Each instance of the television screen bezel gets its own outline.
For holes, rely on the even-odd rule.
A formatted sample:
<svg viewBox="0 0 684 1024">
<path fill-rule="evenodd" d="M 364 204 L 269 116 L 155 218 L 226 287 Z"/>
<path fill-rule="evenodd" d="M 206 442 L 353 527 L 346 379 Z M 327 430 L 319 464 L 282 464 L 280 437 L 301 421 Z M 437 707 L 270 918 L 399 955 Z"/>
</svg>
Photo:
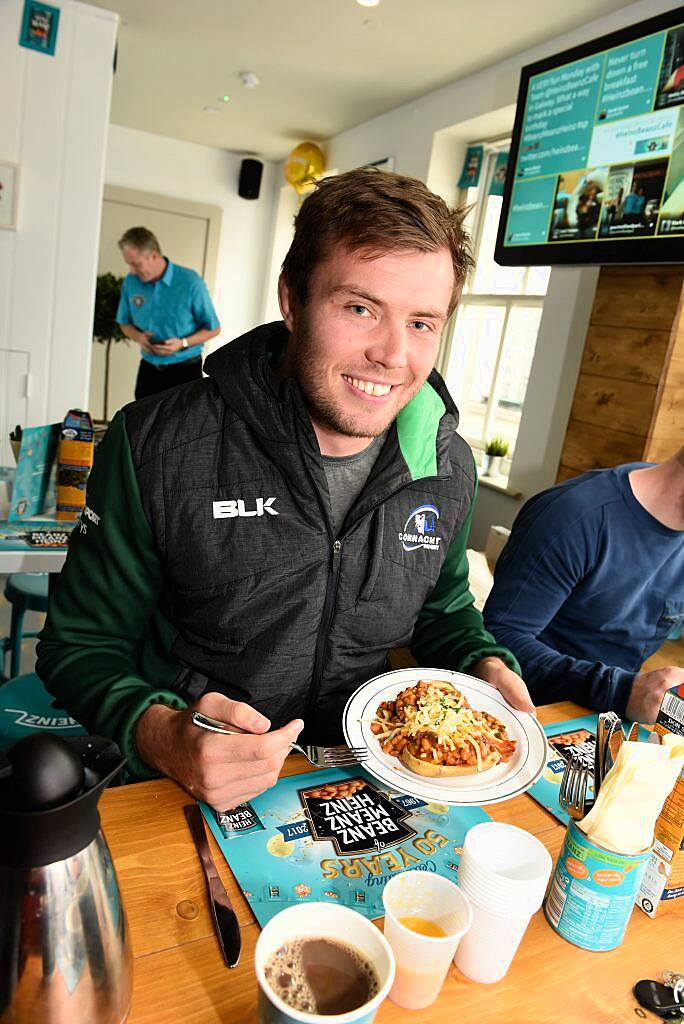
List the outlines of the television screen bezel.
<svg viewBox="0 0 684 1024">
<path fill-rule="evenodd" d="M 504 246 L 504 239 L 519 152 L 522 126 L 530 79 L 539 74 L 630 42 L 684 23 L 684 5 L 546 58 L 522 68 L 508 166 L 494 256 L 495 262 L 501 266 L 585 266 L 649 264 L 681 264 L 684 251 L 684 235 L 653 236 L 615 241 L 591 241 Z"/>
</svg>

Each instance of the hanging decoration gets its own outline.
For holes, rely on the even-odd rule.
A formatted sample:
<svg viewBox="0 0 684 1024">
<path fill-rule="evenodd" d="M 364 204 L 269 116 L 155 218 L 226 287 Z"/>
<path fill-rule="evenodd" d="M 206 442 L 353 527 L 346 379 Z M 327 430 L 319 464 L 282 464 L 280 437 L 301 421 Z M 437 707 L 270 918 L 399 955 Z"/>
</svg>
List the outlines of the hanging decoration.
<svg viewBox="0 0 684 1024">
<path fill-rule="evenodd" d="M 54 57 L 56 46 L 60 9 L 35 0 L 25 0 L 19 41 L 19 45 Z"/>
<path fill-rule="evenodd" d="M 468 146 L 458 186 L 460 188 L 468 188 L 477 187 L 480 177 L 483 162 L 484 152 L 484 148 L 482 145 Z"/>
<path fill-rule="evenodd" d="M 497 153 L 497 155 L 489 190 L 489 195 L 499 196 L 503 196 L 506 177 L 508 169 L 509 151 Z"/>
<path fill-rule="evenodd" d="M 299 195 L 309 190 L 316 179 L 320 177 L 325 169 L 325 157 L 322 151 L 316 144 L 309 142 L 303 142 L 294 148 L 285 161 L 284 174 L 286 181 L 293 186 Z"/>
</svg>

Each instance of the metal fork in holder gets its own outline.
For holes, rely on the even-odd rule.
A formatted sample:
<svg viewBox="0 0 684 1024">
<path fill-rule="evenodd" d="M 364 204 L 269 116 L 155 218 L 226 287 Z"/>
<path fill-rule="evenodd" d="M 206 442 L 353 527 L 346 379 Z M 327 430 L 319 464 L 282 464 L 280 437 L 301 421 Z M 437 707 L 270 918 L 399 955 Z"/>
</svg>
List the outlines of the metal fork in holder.
<svg viewBox="0 0 684 1024">
<path fill-rule="evenodd" d="M 302 746 L 296 743 L 291 743 L 291 749 L 300 752 L 314 767 L 322 768 L 342 767 L 362 762 L 368 758 L 368 750 L 364 747 L 350 747 L 343 745 L 329 747 L 313 745 L 306 745 Z M 220 733 L 226 735 L 246 735 L 245 731 L 235 726 L 232 726 L 195 711 L 192 718 L 193 724 L 206 730 Z"/>
<path fill-rule="evenodd" d="M 566 811 L 573 820 L 581 820 L 592 806 L 593 801 L 587 799 L 587 794 L 590 776 L 593 770 L 590 760 L 582 754 L 572 754 L 566 765 L 560 787 L 559 802 L 562 809 Z"/>
</svg>

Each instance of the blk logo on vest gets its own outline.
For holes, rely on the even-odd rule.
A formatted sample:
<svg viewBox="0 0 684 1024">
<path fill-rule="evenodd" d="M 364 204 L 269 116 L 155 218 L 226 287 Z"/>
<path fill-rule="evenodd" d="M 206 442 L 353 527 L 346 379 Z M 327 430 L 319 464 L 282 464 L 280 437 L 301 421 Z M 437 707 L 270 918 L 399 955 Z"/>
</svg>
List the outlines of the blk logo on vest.
<svg viewBox="0 0 684 1024">
<path fill-rule="evenodd" d="M 440 517 L 439 509 L 431 504 L 425 504 L 411 511 L 407 519 L 403 530 L 398 535 L 404 551 L 412 551 L 420 548 L 428 550 L 438 550 L 442 539 L 436 535 L 436 524 Z"/>
<path fill-rule="evenodd" d="M 213 515 L 214 519 L 242 517 L 262 517 L 265 513 L 275 517 L 280 513 L 273 507 L 276 497 L 265 498 L 258 496 L 255 500 L 256 508 L 248 510 L 243 499 L 220 501 L 213 501 Z"/>
</svg>

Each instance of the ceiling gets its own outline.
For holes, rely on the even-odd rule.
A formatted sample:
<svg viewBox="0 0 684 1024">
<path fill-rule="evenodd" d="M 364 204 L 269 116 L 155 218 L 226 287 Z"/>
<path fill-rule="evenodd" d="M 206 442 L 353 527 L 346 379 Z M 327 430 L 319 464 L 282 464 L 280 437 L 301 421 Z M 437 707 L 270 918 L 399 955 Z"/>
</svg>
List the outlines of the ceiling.
<svg viewBox="0 0 684 1024">
<path fill-rule="evenodd" d="M 363 7 L 353 0 L 90 0 L 93 5 L 115 11 L 121 16 L 117 71 L 114 82 L 111 120 L 117 124 L 211 146 L 280 159 L 300 140 L 321 141 L 445 84 L 624 6 L 621 0 L 575 0 L 569 5 L 545 0 L 384 0 L 375 8 Z M 257 73 L 262 83 L 255 89 L 244 88 L 238 75 L 247 70 Z"/>
</svg>

